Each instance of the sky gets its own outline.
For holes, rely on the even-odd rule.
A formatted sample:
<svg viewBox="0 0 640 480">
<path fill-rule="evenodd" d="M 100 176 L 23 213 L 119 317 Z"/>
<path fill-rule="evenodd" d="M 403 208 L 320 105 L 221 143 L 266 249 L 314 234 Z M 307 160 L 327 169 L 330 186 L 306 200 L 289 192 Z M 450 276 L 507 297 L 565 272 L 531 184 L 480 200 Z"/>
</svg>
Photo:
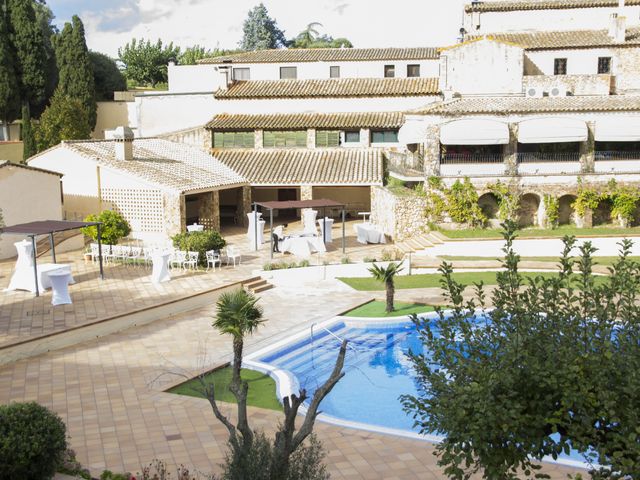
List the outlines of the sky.
<svg viewBox="0 0 640 480">
<path fill-rule="evenodd" d="M 162 39 L 164 43 L 173 42 L 183 48 L 197 44 L 210 48 L 236 48 L 242 36 L 242 24 L 249 12 L 260 0 L 46 0 L 56 17 L 55 22 L 60 28 L 76 13 L 84 22 L 88 47 L 116 58 L 118 49 L 133 38 Z M 294 37 L 313 21 L 321 23 L 320 32 L 335 37 L 346 37 L 357 47 L 399 47 L 440 46 L 454 43 L 461 25 L 464 0 L 263 0 L 269 12 L 288 38 Z"/>
</svg>

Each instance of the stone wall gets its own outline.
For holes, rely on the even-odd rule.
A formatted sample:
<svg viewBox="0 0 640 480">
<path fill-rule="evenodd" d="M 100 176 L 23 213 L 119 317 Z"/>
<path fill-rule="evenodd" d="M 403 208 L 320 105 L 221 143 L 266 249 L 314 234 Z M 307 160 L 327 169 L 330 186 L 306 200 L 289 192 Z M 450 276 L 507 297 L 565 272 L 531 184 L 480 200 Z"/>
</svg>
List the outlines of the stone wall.
<svg viewBox="0 0 640 480">
<path fill-rule="evenodd" d="M 422 234 L 427 228 L 424 212 L 426 208 L 426 198 L 413 194 L 409 194 L 405 196 L 397 195 L 384 187 L 374 186 L 371 192 L 371 222 L 380 226 L 385 234 L 397 242 L 405 240 L 414 236 Z"/>
<path fill-rule="evenodd" d="M 160 135 L 157 137 L 159 138 L 175 142 L 182 143 L 196 147 L 208 152 L 212 145 L 211 132 L 202 127 L 198 127 L 196 128 L 188 129 Z"/>
</svg>

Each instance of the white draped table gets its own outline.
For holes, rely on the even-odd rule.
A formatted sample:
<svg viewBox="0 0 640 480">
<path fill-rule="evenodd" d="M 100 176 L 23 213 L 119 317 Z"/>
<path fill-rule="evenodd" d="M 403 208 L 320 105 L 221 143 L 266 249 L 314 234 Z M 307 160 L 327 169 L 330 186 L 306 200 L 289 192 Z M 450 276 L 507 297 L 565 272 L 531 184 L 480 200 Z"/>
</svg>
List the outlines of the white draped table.
<svg viewBox="0 0 640 480">
<path fill-rule="evenodd" d="M 312 253 L 319 252 L 326 252 L 326 248 L 321 238 L 313 236 L 291 236 L 284 239 L 280 245 L 281 252 L 288 252 L 294 255 L 302 257 L 309 257 Z"/>
<path fill-rule="evenodd" d="M 332 243 L 332 229 L 334 221 L 332 218 L 327 217 L 323 219 L 322 218 L 317 220 L 318 226 L 319 224 L 321 235 L 320 233 L 320 238 L 324 240 L 325 243 Z M 324 233 L 324 228 L 326 222 L 326 233 Z"/>
<path fill-rule="evenodd" d="M 369 223 L 358 223 L 354 225 L 354 230 L 357 236 L 357 241 L 364 244 L 368 243 L 377 244 L 379 243 L 382 244 L 386 243 L 385 235 L 380 228 L 376 225 Z"/>
<path fill-rule="evenodd" d="M 25 290 L 36 293 L 36 286 L 34 277 L 33 258 L 33 250 L 31 242 L 25 240 L 14 243 L 18 256 L 14 272 L 11 278 L 7 291 L 20 290 Z M 37 273 L 38 289 L 42 291 L 51 287 L 50 273 L 58 271 L 68 273 L 70 278 L 69 283 L 75 283 L 71 273 L 71 266 L 66 264 L 44 263 L 37 265 Z"/>
<path fill-rule="evenodd" d="M 68 290 L 68 285 L 74 281 L 70 273 L 59 269 L 55 271 L 49 272 L 48 277 L 50 279 L 52 291 L 52 305 L 56 306 L 60 305 L 73 304 Z"/>
<path fill-rule="evenodd" d="M 168 262 L 171 255 L 171 251 L 158 251 L 151 254 L 152 263 L 152 269 L 151 282 L 156 284 L 168 281 L 172 278 L 168 268 Z"/>
<path fill-rule="evenodd" d="M 255 241 L 256 227 L 255 221 L 257 217 L 257 242 L 258 250 L 264 242 L 264 234 L 265 220 L 261 220 L 262 213 L 258 212 L 254 214 L 254 212 L 249 212 L 251 213 L 247 213 L 248 223 L 247 237 L 248 237 L 250 246 L 252 249 L 256 249 Z"/>
</svg>

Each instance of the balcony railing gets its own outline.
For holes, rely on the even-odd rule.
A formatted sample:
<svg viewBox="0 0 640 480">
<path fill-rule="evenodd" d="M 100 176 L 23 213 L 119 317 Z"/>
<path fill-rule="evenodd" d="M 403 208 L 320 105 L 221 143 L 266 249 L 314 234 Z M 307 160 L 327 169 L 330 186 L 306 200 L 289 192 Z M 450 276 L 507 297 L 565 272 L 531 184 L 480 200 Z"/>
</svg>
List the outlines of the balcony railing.
<svg viewBox="0 0 640 480">
<path fill-rule="evenodd" d="M 504 162 L 504 158 L 503 154 L 466 154 L 449 153 L 441 155 L 441 165 L 460 164 L 487 164 L 502 163 Z"/>
<path fill-rule="evenodd" d="M 579 162 L 580 160 L 581 154 L 577 152 L 561 153 L 526 152 L 519 152 L 517 155 L 518 163 L 522 163 L 559 162 Z"/>
<path fill-rule="evenodd" d="M 595 161 L 610 161 L 621 160 L 640 160 L 640 152 L 634 151 L 595 151 Z"/>
</svg>

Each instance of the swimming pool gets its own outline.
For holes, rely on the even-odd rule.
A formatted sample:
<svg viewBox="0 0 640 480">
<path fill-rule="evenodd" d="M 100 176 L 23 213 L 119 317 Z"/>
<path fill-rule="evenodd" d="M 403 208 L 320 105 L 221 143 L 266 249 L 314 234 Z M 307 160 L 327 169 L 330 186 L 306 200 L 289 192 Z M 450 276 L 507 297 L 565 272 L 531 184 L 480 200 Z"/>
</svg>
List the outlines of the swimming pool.
<svg viewBox="0 0 640 480">
<path fill-rule="evenodd" d="M 339 424 L 437 441 L 442 437 L 434 436 L 420 436 L 413 426 L 413 419 L 404 412 L 398 397 L 402 394 L 419 395 L 418 386 L 414 378 L 413 366 L 406 355 L 410 350 L 416 353 L 423 353 L 424 348 L 414 324 L 407 319 L 389 322 L 353 320 L 342 317 L 327 324 L 313 327 L 313 331 L 308 331 L 268 351 L 261 352 L 249 357 L 249 364 L 270 372 L 278 384 L 280 398 L 303 387 L 311 398 L 316 389 L 328 378 L 334 366 L 342 338 L 349 340 L 344 369 L 345 375 L 323 401 L 320 408 L 325 415 L 325 419 Z M 558 459 L 558 463 L 587 468 L 582 457 L 575 451 Z M 424 314 L 428 318 L 434 314 Z"/>
</svg>

